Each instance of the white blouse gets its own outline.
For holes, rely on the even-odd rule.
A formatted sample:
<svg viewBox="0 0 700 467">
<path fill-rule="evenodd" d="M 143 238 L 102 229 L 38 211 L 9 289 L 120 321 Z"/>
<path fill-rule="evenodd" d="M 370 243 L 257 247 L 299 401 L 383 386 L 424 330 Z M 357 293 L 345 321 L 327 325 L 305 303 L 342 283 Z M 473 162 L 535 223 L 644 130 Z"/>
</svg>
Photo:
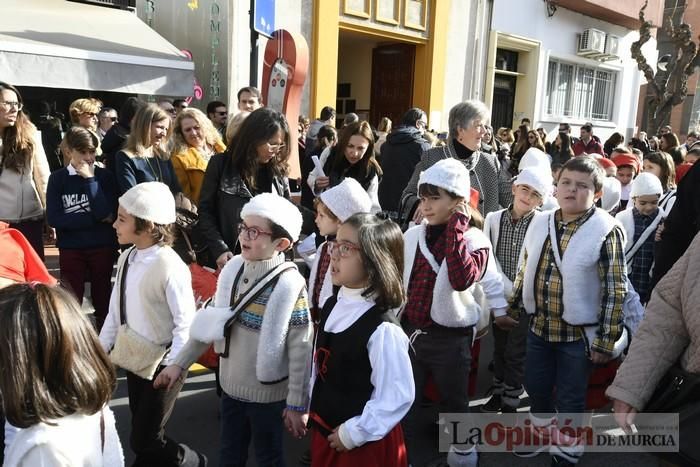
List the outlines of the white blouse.
<svg viewBox="0 0 700 467">
<path fill-rule="evenodd" d="M 346 448 L 350 449 L 361 446 L 368 442 L 382 439 L 400 422 L 410 409 L 415 397 L 415 387 L 409 355 L 409 341 L 402 328 L 392 323 L 385 322 L 380 325 L 369 338 L 367 346 L 372 372 L 370 377 L 374 390 L 361 415 L 354 417 L 342 423 L 338 431 L 341 441 Z M 366 312 L 375 305 L 374 300 L 361 296 L 363 289 L 350 289 L 343 286 L 338 293 L 338 299 L 325 324 L 324 331 L 331 333 L 340 333 L 346 330 Z M 313 388 L 317 372 L 314 364 L 310 388 Z"/>
</svg>

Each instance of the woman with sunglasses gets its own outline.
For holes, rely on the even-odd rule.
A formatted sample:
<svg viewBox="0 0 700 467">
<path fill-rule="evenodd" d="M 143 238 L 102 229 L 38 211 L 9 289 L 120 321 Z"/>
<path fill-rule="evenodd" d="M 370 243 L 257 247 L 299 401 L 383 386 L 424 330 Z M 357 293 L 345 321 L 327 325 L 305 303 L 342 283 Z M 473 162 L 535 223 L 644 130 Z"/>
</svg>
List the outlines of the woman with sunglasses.
<svg viewBox="0 0 700 467">
<path fill-rule="evenodd" d="M 99 115 L 102 108 L 102 102 L 94 98 L 82 98 L 74 101 L 70 104 L 69 109 L 70 118 L 73 126 L 79 126 L 85 128 L 95 135 L 100 140 L 102 139 L 98 131 Z M 96 155 L 100 161 L 101 159 L 102 151 L 98 146 Z M 69 158 L 64 155 L 64 166 L 68 164 Z"/>
<path fill-rule="evenodd" d="M 22 97 L 16 88 L 6 83 L 0 82 L 0 221 L 7 223 L 13 228 L 19 230 L 27 239 L 42 260 L 44 259 L 43 237 L 46 205 L 46 192 L 50 170 L 41 140 L 34 125 L 23 111 Z"/>
<path fill-rule="evenodd" d="M 238 235 L 237 226 L 241 222 L 240 214 L 243 206 L 257 194 L 268 192 L 290 199 L 290 193 L 287 179 L 290 138 L 289 126 L 284 115 L 270 108 L 260 108 L 251 113 L 243 122 L 235 137 L 225 152 L 215 155 L 209 160 L 201 187 L 199 202 L 199 228 L 203 237 L 207 239 L 212 267 L 222 267 L 241 249 L 237 242 Z"/>
</svg>

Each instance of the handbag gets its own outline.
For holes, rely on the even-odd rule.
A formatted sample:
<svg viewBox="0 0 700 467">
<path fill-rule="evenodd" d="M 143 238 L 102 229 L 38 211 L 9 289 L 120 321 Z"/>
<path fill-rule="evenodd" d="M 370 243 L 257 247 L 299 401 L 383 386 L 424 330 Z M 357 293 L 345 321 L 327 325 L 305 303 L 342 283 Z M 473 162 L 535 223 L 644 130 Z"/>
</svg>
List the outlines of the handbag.
<svg viewBox="0 0 700 467">
<path fill-rule="evenodd" d="M 125 304 L 126 277 L 129 263 L 129 257 L 134 249 L 133 246 L 128 253 L 121 272 L 119 296 L 120 304 L 119 308 L 121 325 L 118 330 L 114 346 L 109 355 L 112 363 L 146 380 L 151 380 L 169 348 L 169 344 L 165 345 L 156 344 L 132 330 L 126 321 Z"/>
<path fill-rule="evenodd" d="M 700 374 L 685 371 L 678 361 L 664 376 L 646 405 L 645 412 L 668 413 L 679 413 L 679 453 L 662 453 L 659 456 L 670 461 L 684 465 L 700 465 L 700 445 L 697 441 L 697 437 L 700 432 Z"/>
</svg>

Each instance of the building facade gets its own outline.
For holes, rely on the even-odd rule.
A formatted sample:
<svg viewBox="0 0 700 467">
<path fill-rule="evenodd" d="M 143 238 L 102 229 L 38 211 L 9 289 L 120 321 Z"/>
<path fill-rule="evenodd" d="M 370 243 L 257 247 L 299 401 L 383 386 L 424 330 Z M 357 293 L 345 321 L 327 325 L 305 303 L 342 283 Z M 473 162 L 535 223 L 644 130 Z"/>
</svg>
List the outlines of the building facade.
<svg viewBox="0 0 700 467">
<path fill-rule="evenodd" d="M 628 139 L 635 133 L 639 90 L 643 78 L 630 54 L 630 45 L 638 39 L 638 13 L 645 0 L 560 0 L 554 1 L 528 0 L 517 1 L 495 0 L 493 4 L 486 82 L 486 101 L 492 108 L 494 126 L 507 126 L 517 128 L 522 118 L 530 118 L 534 127 L 542 127 L 547 131 L 549 141 L 555 137 L 559 122 L 569 122 L 577 135 L 577 126 L 590 122 L 594 124 L 596 134 L 603 139 L 618 130 Z M 645 15 L 655 24 L 660 24 L 663 5 L 660 0 L 649 2 Z M 654 38 L 642 48 L 650 63 L 656 63 L 656 44 Z"/>
</svg>

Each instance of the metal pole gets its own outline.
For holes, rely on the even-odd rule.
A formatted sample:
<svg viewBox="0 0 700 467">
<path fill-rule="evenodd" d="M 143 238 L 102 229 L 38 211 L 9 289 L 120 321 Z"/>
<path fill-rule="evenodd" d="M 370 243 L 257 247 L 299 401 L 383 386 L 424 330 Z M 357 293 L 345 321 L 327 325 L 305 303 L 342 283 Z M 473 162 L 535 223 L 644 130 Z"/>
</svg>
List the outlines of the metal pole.
<svg viewBox="0 0 700 467">
<path fill-rule="evenodd" d="M 250 55 L 250 67 L 249 82 L 250 86 L 258 87 L 258 41 L 259 35 L 254 28 L 254 8 L 255 0 L 250 0 L 250 44 L 251 48 Z"/>
</svg>

